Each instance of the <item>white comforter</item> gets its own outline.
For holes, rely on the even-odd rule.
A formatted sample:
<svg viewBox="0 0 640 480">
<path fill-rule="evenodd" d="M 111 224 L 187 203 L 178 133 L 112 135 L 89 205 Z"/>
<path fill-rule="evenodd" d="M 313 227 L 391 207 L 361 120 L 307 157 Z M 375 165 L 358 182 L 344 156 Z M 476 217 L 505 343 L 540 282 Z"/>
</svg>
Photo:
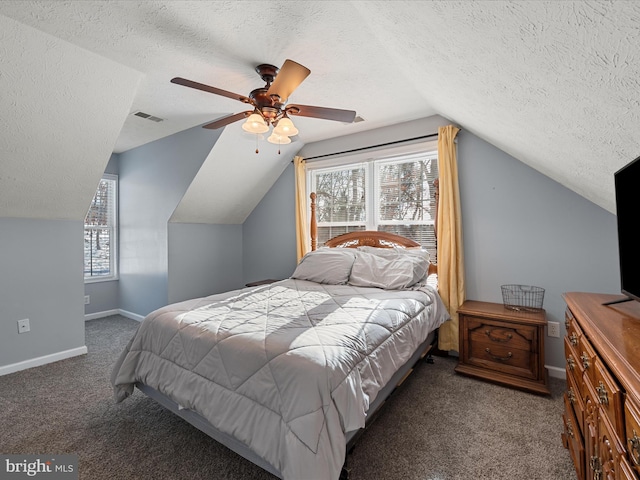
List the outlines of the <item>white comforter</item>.
<svg viewBox="0 0 640 480">
<path fill-rule="evenodd" d="M 112 376 L 116 401 L 122 401 L 133 392 L 134 382 L 141 382 L 158 390 L 183 407 L 197 412 L 218 429 L 237 438 L 281 472 L 284 479 L 337 479 L 345 458 L 345 432 L 363 427 L 368 406 L 394 373 L 426 338 L 428 334 L 449 318 L 440 298 L 431 286 L 417 290 L 391 291 L 342 285 L 323 285 L 306 281 L 289 279 L 270 285 L 187 301 L 167 306 L 148 315 L 116 363 Z"/>
</svg>

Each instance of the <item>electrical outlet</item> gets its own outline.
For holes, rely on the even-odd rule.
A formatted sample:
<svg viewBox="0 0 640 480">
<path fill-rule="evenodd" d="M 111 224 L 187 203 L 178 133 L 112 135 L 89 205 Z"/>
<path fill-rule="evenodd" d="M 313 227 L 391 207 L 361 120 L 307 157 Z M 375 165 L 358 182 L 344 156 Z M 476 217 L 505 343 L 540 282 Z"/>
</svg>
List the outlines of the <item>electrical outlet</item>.
<svg viewBox="0 0 640 480">
<path fill-rule="evenodd" d="M 89 305 L 90 303 L 90 295 L 85 295 L 84 298 L 84 303 L 85 305 Z"/>
<path fill-rule="evenodd" d="M 551 337 L 559 337 L 560 335 L 560 326 L 558 322 L 548 322 L 548 336 Z"/>
<path fill-rule="evenodd" d="M 27 319 L 23 319 L 18 321 L 17 323 L 18 327 L 18 333 L 20 334 L 25 333 L 30 331 L 30 327 L 29 320 L 27 317 Z"/>
</svg>

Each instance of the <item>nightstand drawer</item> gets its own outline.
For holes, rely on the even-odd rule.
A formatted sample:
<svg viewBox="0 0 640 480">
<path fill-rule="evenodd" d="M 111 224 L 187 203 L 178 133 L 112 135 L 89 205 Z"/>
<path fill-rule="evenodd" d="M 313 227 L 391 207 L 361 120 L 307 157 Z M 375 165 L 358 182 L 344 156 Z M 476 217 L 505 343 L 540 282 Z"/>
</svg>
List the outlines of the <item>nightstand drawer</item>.
<svg viewBox="0 0 640 480">
<path fill-rule="evenodd" d="M 535 339 L 536 331 L 534 327 L 524 326 L 517 326 L 510 323 L 495 321 L 489 321 L 471 317 L 468 321 L 469 336 L 471 343 L 486 343 L 501 346 L 507 346 L 512 349 L 523 349 L 530 350 L 532 342 Z"/>
<path fill-rule="evenodd" d="M 470 355 L 469 353 L 468 363 L 486 368 L 527 378 L 536 378 L 535 364 L 532 360 L 532 355 L 529 350 L 515 349 L 508 346 L 492 344 L 485 342 L 471 342 L 469 347 Z"/>
</svg>

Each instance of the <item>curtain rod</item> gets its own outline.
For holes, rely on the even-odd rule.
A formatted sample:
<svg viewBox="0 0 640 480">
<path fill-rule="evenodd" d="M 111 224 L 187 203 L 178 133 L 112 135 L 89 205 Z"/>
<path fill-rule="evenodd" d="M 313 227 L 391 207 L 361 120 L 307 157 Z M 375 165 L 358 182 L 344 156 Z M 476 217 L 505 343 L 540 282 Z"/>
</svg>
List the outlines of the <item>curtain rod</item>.
<svg viewBox="0 0 640 480">
<path fill-rule="evenodd" d="M 386 146 L 417 140 L 430 138 L 437 137 L 438 133 L 426 135 L 411 138 L 384 143 L 370 146 L 364 147 L 338 152 L 326 154 L 310 157 L 305 158 L 305 160 L 311 160 L 330 156 L 339 155 L 350 153 Z"/>
</svg>

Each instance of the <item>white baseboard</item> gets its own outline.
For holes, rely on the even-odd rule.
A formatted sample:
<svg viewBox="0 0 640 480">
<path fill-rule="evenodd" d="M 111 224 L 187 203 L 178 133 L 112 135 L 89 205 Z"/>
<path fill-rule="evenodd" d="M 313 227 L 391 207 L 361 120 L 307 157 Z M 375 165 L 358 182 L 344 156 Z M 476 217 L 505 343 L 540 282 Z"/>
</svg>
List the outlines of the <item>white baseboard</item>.
<svg viewBox="0 0 640 480">
<path fill-rule="evenodd" d="M 566 380 L 566 370 L 563 368 L 556 367 L 547 365 L 545 365 L 549 372 L 549 376 L 552 377 L 561 379 Z"/>
<path fill-rule="evenodd" d="M 136 314 L 135 313 L 120 309 L 106 310 L 108 311 L 97 312 L 90 314 L 84 314 L 85 321 L 87 321 L 106 317 L 114 315 L 121 315 L 127 318 L 140 322 L 146 317 Z"/>
<path fill-rule="evenodd" d="M 27 369 L 55 362 L 80 355 L 87 354 L 88 351 L 86 346 L 84 346 L 59 352 L 52 354 L 39 357 L 8 365 L 0 366 L 0 376 L 6 375 Z"/>
<path fill-rule="evenodd" d="M 85 321 L 101 318 L 107 317 L 108 316 L 120 314 L 120 310 L 118 309 L 113 309 L 111 310 L 104 311 L 100 312 L 96 312 L 91 314 L 85 314 Z"/>
<path fill-rule="evenodd" d="M 118 313 L 121 315 L 127 318 L 141 322 L 144 320 L 145 316 L 140 315 L 135 313 L 120 309 L 119 308 Z"/>
</svg>

